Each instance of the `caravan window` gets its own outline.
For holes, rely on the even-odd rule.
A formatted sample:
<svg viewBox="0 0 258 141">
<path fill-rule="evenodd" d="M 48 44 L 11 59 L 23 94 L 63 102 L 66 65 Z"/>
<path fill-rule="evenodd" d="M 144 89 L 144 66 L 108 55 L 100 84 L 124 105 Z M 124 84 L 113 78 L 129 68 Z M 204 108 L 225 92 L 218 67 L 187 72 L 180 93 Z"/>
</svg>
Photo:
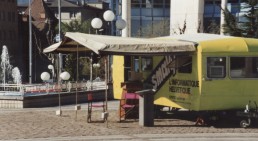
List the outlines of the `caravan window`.
<svg viewBox="0 0 258 141">
<path fill-rule="evenodd" d="M 181 57 L 177 57 L 177 64 L 178 72 L 181 73 L 191 73 L 192 71 L 192 56 L 179 56 Z"/>
<path fill-rule="evenodd" d="M 258 57 L 230 57 L 230 76 L 233 78 L 258 78 Z"/>
<path fill-rule="evenodd" d="M 207 77 L 210 78 L 224 78 L 226 75 L 226 57 L 207 57 Z"/>
<path fill-rule="evenodd" d="M 152 57 L 142 57 L 141 60 L 141 65 L 142 71 L 151 71 L 153 67 L 152 65 L 153 63 Z"/>
<path fill-rule="evenodd" d="M 139 68 L 140 67 L 139 64 L 139 58 L 140 57 L 136 56 L 134 58 L 134 72 L 139 72 L 140 71 Z"/>
</svg>

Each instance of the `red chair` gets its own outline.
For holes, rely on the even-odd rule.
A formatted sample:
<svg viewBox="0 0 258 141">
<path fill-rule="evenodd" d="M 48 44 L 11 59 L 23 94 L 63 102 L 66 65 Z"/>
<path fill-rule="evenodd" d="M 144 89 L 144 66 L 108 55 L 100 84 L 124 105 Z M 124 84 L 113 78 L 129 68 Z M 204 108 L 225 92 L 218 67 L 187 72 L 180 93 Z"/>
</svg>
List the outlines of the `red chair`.
<svg viewBox="0 0 258 141">
<path fill-rule="evenodd" d="M 120 100 L 119 117 L 119 121 L 125 120 L 128 119 L 137 119 L 139 115 L 139 95 L 138 95 L 134 93 L 125 93 L 123 99 Z"/>
<path fill-rule="evenodd" d="M 87 95 L 88 103 L 88 110 L 87 121 L 88 123 L 92 122 L 92 118 L 91 120 L 92 114 L 92 108 L 102 108 L 103 110 L 103 114 L 105 111 L 105 105 L 104 101 L 101 103 L 92 103 L 94 102 L 93 95 L 94 94 L 90 93 Z M 103 121 L 107 120 L 105 118 L 104 117 Z"/>
</svg>

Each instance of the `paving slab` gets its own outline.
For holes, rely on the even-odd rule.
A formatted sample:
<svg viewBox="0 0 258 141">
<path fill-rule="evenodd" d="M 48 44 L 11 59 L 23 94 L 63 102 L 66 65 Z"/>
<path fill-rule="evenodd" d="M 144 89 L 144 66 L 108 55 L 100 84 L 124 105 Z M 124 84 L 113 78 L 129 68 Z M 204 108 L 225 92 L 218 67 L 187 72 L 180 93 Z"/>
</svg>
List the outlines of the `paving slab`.
<svg viewBox="0 0 258 141">
<path fill-rule="evenodd" d="M 154 119 L 154 127 L 145 127 L 139 126 L 138 120 L 131 119 L 119 123 L 118 114 L 119 101 L 109 101 L 109 117 L 107 123 L 103 123 L 101 117 L 101 109 L 93 109 L 92 117 L 93 123 L 87 123 L 87 104 L 81 104 L 82 109 L 76 112 L 74 109 L 74 105 L 62 106 L 63 114 L 62 116 L 56 116 L 55 113 L 60 107 L 39 108 L 17 109 L 0 109 L 0 140 L 7 140 L 30 141 L 34 140 L 41 141 L 39 140 L 45 141 L 49 140 L 58 141 L 65 140 L 63 141 L 72 140 L 76 141 L 87 140 L 128 140 L 132 141 L 143 140 L 180 140 L 207 140 L 211 141 L 220 140 L 257 140 L 258 136 L 258 128 L 242 128 L 225 123 L 225 126 L 219 127 L 195 126 L 195 122 L 190 120 L 175 118 Z"/>
</svg>

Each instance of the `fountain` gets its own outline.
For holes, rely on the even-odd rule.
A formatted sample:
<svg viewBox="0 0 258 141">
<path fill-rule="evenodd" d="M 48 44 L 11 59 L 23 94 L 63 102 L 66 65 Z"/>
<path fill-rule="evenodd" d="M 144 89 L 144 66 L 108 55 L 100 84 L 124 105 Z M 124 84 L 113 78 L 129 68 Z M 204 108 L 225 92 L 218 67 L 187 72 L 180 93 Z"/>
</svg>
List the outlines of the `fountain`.
<svg viewBox="0 0 258 141">
<path fill-rule="evenodd" d="M 55 105 L 58 103 L 53 99 L 56 99 L 56 94 L 64 94 L 65 99 L 67 99 L 67 103 L 71 103 L 70 99 L 73 98 L 75 93 L 78 94 L 77 89 L 81 90 L 80 95 L 86 96 L 87 93 L 84 91 L 90 91 L 85 88 L 87 82 L 75 83 L 70 83 L 68 92 L 66 84 L 51 83 L 45 82 L 47 83 L 22 84 L 22 76 L 18 67 L 13 67 L 10 62 L 10 58 L 7 47 L 5 44 L 2 48 L 1 60 L 0 73 L 0 108 L 18 108 L 37 107 Z M 93 83 L 91 86 L 94 89 L 89 89 L 96 92 L 93 92 L 100 95 L 106 90 L 106 86 L 104 81 L 104 83 L 98 82 Z M 48 68 L 53 70 L 53 66 L 49 66 Z M 33 99 L 29 98 L 33 95 Z M 97 86 L 95 83 L 99 83 Z M 100 83 L 103 85 L 98 85 Z"/>
<path fill-rule="evenodd" d="M 17 84 L 17 85 L 22 83 L 21 80 L 21 76 L 20 71 L 18 67 L 16 67 L 12 70 L 12 74 L 13 82 Z"/>
<path fill-rule="evenodd" d="M 12 68 L 12 64 L 11 66 L 10 63 L 8 51 L 7 47 L 4 45 L 2 51 L 1 57 L 1 61 L 2 77 L 2 83 L 5 84 L 6 84 L 6 79 L 9 80 L 9 77 L 12 71 L 11 72 Z"/>
<path fill-rule="evenodd" d="M 10 59 L 7 47 L 4 45 L 2 50 L 1 59 L 1 66 L 2 74 L 1 76 L 3 85 L 4 83 L 5 85 L 7 80 L 7 84 L 10 80 L 11 81 L 16 84 L 20 84 L 22 83 L 21 80 L 21 76 L 20 71 L 18 67 L 14 67 L 13 69 L 13 67 L 10 63 Z M 12 81 L 11 79 L 12 76 Z"/>
</svg>

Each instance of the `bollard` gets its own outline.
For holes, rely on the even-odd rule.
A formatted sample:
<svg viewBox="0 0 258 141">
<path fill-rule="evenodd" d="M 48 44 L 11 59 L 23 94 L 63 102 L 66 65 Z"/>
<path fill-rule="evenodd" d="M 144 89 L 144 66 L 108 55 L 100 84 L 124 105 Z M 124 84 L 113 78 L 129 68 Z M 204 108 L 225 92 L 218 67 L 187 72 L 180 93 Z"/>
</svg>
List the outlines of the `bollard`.
<svg viewBox="0 0 258 141">
<path fill-rule="evenodd" d="M 139 125 L 141 126 L 145 126 L 150 127 L 154 126 L 154 94 L 155 90 L 153 89 L 145 89 L 147 90 L 138 91 L 134 92 L 139 95 L 140 95 L 139 102 Z"/>
</svg>

